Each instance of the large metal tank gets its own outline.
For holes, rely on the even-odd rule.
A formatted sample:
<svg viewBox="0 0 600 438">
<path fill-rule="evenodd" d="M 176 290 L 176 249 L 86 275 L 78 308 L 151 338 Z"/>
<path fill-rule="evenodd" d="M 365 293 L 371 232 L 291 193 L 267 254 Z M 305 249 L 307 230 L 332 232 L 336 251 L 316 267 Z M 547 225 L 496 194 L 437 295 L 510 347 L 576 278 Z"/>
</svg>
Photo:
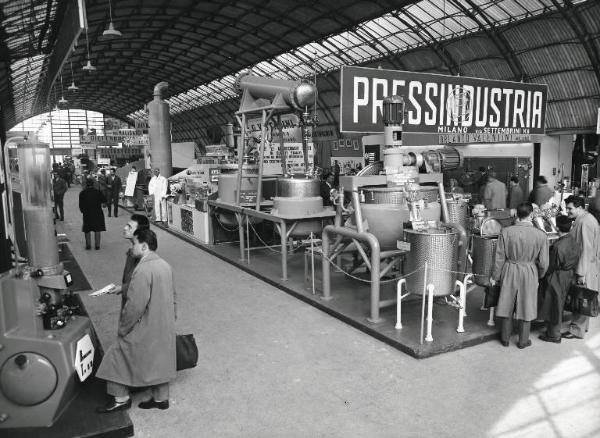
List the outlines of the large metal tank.
<svg viewBox="0 0 600 438">
<path fill-rule="evenodd" d="M 237 203 L 237 181 L 239 168 L 237 164 L 222 164 L 218 182 L 218 197 L 220 201 L 234 204 Z M 258 166 L 255 164 L 243 164 L 242 170 L 241 199 L 241 203 L 254 203 L 257 195 L 258 185 Z"/>
<path fill-rule="evenodd" d="M 382 187 L 368 186 L 362 188 L 361 211 L 363 219 L 368 222 L 368 231 L 378 239 L 382 250 L 397 249 L 397 240 L 402 240 L 404 223 L 410 220 L 410 214 L 405 192 L 396 187 Z M 421 213 L 421 218 L 426 221 L 440 221 L 441 206 L 437 199 L 437 189 L 422 186 L 418 193 L 418 198 L 425 200 L 425 206 Z"/>
<path fill-rule="evenodd" d="M 273 198 L 273 205 L 272 214 L 276 216 L 295 218 L 309 217 L 323 211 L 323 200 L 320 194 L 320 183 L 319 179 L 309 178 L 303 175 L 294 177 L 281 177 L 277 179 L 277 196 Z M 320 233 L 322 229 L 322 219 L 316 219 L 314 220 L 302 220 L 297 222 L 289 234 L 292 237 L 305 237 L 313 233 Z"/>
<path fill-rule="evenodd" d="M 498 234 L 502 227 L 499 221 L 492 218 L 483 220 L 478 233 L 473 234 L 472 239 L 472 256 L 473 262 L 472 266 L 473 280 L 475 284 L 486 287 L 490 285 L 489 279 L 491 276 L 495 260 L 495 254 L 498 238 Z"/>
<path fill-rule="evenodd" d="M 424 290 L 424 267 L 426 261 L 428 266 L 427 275 L 427 283 L 435 286 L 434 295 L 439 296 L 449 295 L 455 292 L 456 273 L 458 260 L 457 253 L 460 236 L 455 229 L 442 225 L 433 228 L 429 228 L 423 231 L 409 230 L 404 231 L 405 239 L 410 245 L 410 252 L 406 259 L 406 274 L 414 272 L 405 279 L 409 293 L 421 295 Z"/>
<path fill-rule="evenodd" d="M 159 168 L 162 175 L 168 178 L 172 175 L 171 125 L 169 110 L 169 105 L 163 98 L 163 94 L 168 87 L 168 82 L 161 82 L 155 85 L 153 94 L 154 100 L 148 103 L 148 116 L 149 140 L 152 156 L 152 168 Z"/>
</svg>

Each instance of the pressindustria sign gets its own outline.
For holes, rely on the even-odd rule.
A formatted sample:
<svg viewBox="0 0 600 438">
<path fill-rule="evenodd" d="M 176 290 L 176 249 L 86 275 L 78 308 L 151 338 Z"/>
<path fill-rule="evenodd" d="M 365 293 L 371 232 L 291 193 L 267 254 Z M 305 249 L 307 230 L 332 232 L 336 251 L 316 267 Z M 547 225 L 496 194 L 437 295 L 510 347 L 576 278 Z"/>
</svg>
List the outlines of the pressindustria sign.
<svg viewBox="0 0 600 438">
<path fill-rule="evenodd" d="M 379 133 L 383 131 L 382 108 L 384 98 L 393 95 L 403 96 L 406 105 L 403 129 L 407 132 L 438 134 L 440 143 L 496 142 L 509 141 L 530 141 L 532 134 L 544 134 L 547 96 L 547 85 L 480 79 L 464 77 L 356 67 L 341 67 L 340 122 L 342 132 Z"/>
</svg>

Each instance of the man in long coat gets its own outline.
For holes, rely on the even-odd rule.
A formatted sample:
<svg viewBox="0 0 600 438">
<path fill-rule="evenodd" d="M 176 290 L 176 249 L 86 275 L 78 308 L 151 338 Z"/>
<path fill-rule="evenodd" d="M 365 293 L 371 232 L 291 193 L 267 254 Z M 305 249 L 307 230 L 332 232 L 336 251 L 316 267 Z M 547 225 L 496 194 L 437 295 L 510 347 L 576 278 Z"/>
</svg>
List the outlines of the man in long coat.
<svg viewBox="0 0 600 438">
<path fill-rule="evenodd" d="M 113 167 L 107 177 L 107 201 L 108 217 L 111 217 L 111 212 L 114 208 L 114 217 L 118 217 L 118 209 L 119 195 L 122 188 L 122 184 L 121 179 L 116 173 Z"/>
<path fill-rule="evenodd" d="M 168 182 L 166 178 L 160 174 L 160 170 L 157 168 L 154 169 L 154 176 L 150 180 L 148 186 L 148 191 L 150 195 L 153 195 L 154 201 L 154 206 L 153 206 L 155 221 L 158 222 L 166 222 L 167 220 L 166 202 L 165 198 L 167 194 L 168 186 Z"/>
<path fill-rule="evenodd" d="M 55 205 L 55 219 L 59 219 L 60 221 L 64 221 L 64 196 L 68 188 L 65 179 L 61 178 L 58 172 L 54 172 L 52 181 L 53 193 Z"/>
<path fill-rule="evenodd" d="M 128 387 L 151 387 L 152 398 L 137 405 L 143 409 L 157 408 L 166 410 L 169 406 L 169 382 L 176 376 L 175 323 L 175 292 L 173 274 L 170 266 L 155 253 L 157 242 L 155 233 L 147 228 L 134 232 L 132 251 L 140 260 L 132 275 L 128 288 L 126 302 L 120 314 L 117 340 L 107 351 L 97 371 L 97 377 L 107 380 L 107 393 L 114 397 L 108 404 L 97 409 L 101 414 L 127 409 L 132 406 Z"/>
<path fill-rule="evenodd" d="M 561 236 L 550 248 L 548 270 L 542 283 L 544 295 L 543 305 L 539 316 L 546 321 L 547 331 L 539 336 L 542 341 L 560 343 L 563 311 L 565 300 L 569 289 L 574 280 L 575 271 L 579 258 L 579 248 L 573 236 L 569 234 L 571 227 L 571 219 L 566 216 L 557 216 L 556 221 L 557 228 Z"/>
<path fill-rule="evenodd" d="M 86 188 L 80 192 L 79 199 L 79 208 L 83 216 L 83 223 L 82 230 L 85 234 L 86 250 L 91 249 L 91 232 L 94 232 L 95 249 L 100 249 L 101 237 L 101 232 L 106 230 L 105 225 L 104 214 L 102 209 L 102 205 L 106 200 L 105 195 L 94 187 L 95 181 L 90 178 L 86 180 Z"/>
<path fill-rule="evenodd" d="M 499 237 L 496 249 L 494 267 L 492 273 L 492 284 L 500 280 L 501 286 L 498 304 L 496 308 L 497 316 L 503 318 L 501 332 L 501 343 L 508 347 L 512 329 L 513 312 L 516 312 L 516 318 L 519 322 L 519 337 L 518 348 L 525 348 L 532 344 L 529 338 L 530 322 L 537 317 L 538 282 L 540 278 L 544 276 L 548 266 L 548 241 L 545 233 L 534 227 L 531 221 L 533 208 L 530 203 L 522 203 L 517 208 L 517 221 L 515 225 L 503 229 Z"/>
<path fill-rule="evenodd" d="M 487 176 L 488 180 L 487 184 L 486 184 L 482 194 L 485 207 L 489 210 L 494 209 L 501 209 L 506 208 L 506 187 L 504 183 L 496 179 L 496 174 L 494 171 L 490 171 Z"/>
<path fill-rule="evenodd" d="M 592 214 L 585 210 L 585 202 L 583 198 L 576 196 L 570 196 L 565 201 L 567 213 L 570 217 L 575 219 L 570 233 L 574 238 L 577 244 L 580 254 L 579 260 L 575 271 L 577 283 L 585 286 L 590 289 L 600 291 L 600 226 L 598 222 Z M 574 313 L 567 333 L 562 336 L 568 339 L 576 338 L 583 339 L 589 324 L 589 320 L 587 316 Z"/>
</svg>

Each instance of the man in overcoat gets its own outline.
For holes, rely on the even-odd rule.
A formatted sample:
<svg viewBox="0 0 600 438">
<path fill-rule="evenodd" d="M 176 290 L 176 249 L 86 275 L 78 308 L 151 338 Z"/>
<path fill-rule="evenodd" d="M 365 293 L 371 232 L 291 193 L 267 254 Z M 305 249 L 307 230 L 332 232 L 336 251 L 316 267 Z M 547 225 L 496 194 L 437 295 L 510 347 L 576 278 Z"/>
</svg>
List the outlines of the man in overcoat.
<svg viewBox="0 0 600 438">
<path fill-rule="evenodd" d="M 80 192 L 79 199 L 79 208 L 83 216 L 83 223 L 82 230 L 85 234 L 86 250 L 91 249 L 91 232 L 94 232 L 95 249 L 99 250 L 101 241 L 101 232 L 106 230 L 105 225 L 104 214 L 102 209 L 102 205 L 106 200 L 105 195 L 94 187 L 95 181 L 90 178 L 86 180 L 86 188 Z"/>
<path fill-rule="evenodd" d="M 598 222 L 592 214 L 585 210 L 585 202 L 583 198 L 576 196 L 570 196 L 565 201 L 567 213 L 574 221 L 570 234 L 574 237 L 580 252 L 579 260 L 575 271 L 577 283 L 585 286 L 590 289 L 600 291 L 600 226 Z M 572 339 L 574 338 L 583 339 L 588 328 L 589 320 L 587 316 L 574 313 L 567 333 L 563 334 L 563 338 Z"/>
<path fill-rule="evenodd" d="M 561 330 L 564 304 L 569 289 L 574 280 L 576 267 L 579 259 L 579 248 L 573 236 L 569 234 L 572 220 L 566 216 L 557 216 L 556 225 L 561 237 L 550 247 L 548 272 L 542 282 L 544 298 L 540 316 L 546 323 L 547 331 L 538 337 L 543 341 L 561 343 Z"/>
<path fill-rule="evenodd" d="M 496 308 L 497 316 L 503 318 L 500 338 L 503 345 L 508 347 L 512 329 L 512 323 L 513 313 L 516 313 L 516 318 L 519 322 L 519 335 L 518 348 L 525 348 L 531 345 L 529 338 L 530 322 L 537 317 L 538 284 L 539 278 L 543 277 L 548 267 L 548 243 L 546 235 L 543 231 L 535 228 L 532 223 L 532 205 L 528 203 L 522 203 L 517 208 L 517 221 L 515 225 L 504 228 L 499 237 L 496 249 L 494 266 L 491 281 L 493 285 L 499 280 L 501 285 L 498 304 Z"/>
<path fill-rule="evenodd" d="M 101 414 L 127 409 L 132 406 L 128 387 L 151 387 L 152 398 L 137 405 L 143 409 L 157 408 L 166 410 L 169 406 L 169 383 L 176 375 L 175 325 L 176 310 L 174 281 L 171 267 L 155 253 L 157 242 L 155 233 L 147 228 L 134 231 L 132 254 L 140 258 L 139 262 L 132 275 L 128 288 L 126 302 L 120 313 L 117 340 L 107 351 L 97 371 L 97 377 L 107 380 L 107 391 L 113 398 L 108 404 L 97 409 Z"/>
</svg>

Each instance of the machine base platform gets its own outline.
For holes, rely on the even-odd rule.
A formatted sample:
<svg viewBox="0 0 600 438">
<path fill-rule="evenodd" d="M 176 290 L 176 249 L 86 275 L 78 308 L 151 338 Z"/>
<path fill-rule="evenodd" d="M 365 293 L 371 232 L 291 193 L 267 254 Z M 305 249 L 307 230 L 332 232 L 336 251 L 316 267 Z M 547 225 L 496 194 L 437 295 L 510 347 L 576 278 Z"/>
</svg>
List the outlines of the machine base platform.
<svg viewBox="0 0 600 438">
<path fill-rule="evenodd" d="M 15 438 L 40 438 L 99 437 L 106 438 L 129 437 L 134 435 L 134 428 L 127 412 L 123 411 L 107 414 L 96 414 L 96 407 L 105 404 L 107 399 L 105 381 L 91 377 L 64 411 L 58 420 L 50 427 L 23 428 L 9 429 L 0 429 L 0 436 Z"/>
</svg>

